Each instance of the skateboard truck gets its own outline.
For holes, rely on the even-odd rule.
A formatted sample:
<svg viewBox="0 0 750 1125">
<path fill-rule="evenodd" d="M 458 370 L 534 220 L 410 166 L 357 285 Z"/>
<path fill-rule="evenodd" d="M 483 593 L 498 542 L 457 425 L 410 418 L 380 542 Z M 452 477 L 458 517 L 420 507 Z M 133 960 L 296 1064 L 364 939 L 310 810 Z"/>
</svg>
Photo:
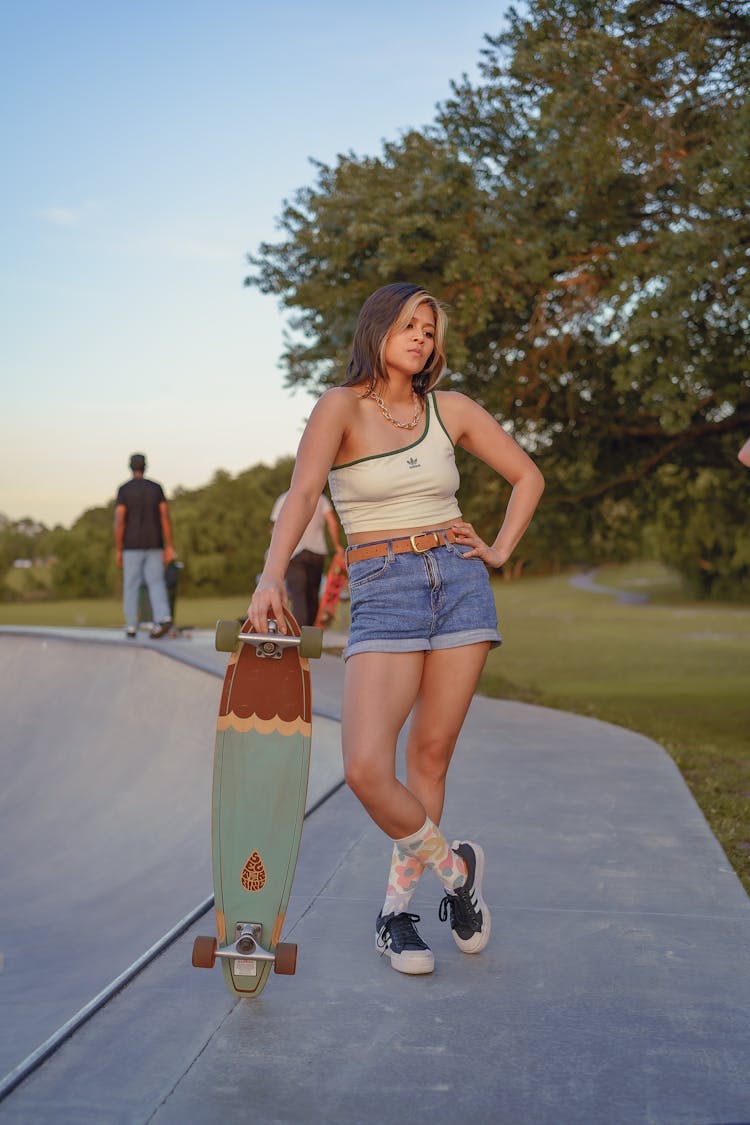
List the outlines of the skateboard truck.
<svg viewBox="0 0 750 1125">
<path fill-rule="evenodd" d="M 260 924 L 238 922 L 236 928 L 236 939 L 234 944 L 216 952 L 216 957 L 237 958 L 250 960 L 275 962 L 275 954 L 271 953 L 260 944 L 262 928 Z"/>
<path fill-rule="evenodd" d="M 235 940 L 233 944 L 218 949 L 216 938 L 197 937 L 194 942 L 192 962 L 195 967 L 204 968 L 213 968 L 216 959 L 225 959 L 235 962 L 267 962 L 273 964 L 275 973 L 290 975 L 295 974 L 297 946 L 291 943 L 278 943 L 275 954 L 264 948 L 260 943 L 262 924 L 249 922 L 237 922 L 235 932 Z"/>
<path fill-rule="evenodd" d="M 322 629 L 310 626 L 302 626 L 299 636 L 279 633 L 275 619 L 269 619 L 269 633 L 240 632 L 240 622 L 233 620 L 224 620 L 217 622 L 215 648 L 219 651 L 231 652 L 238 649 L 239 644 L 249 644 L 255 648 L 256 656 L 263 659 L 281 659 L 286 648 L 299 647 L 300 658 L 318 658 L 322 651 Z"/>
<path fill-rule="evenodd" d="M 256 657 L 262 658 L 281 659 L 284 647 L 300 644 L 298 638 L 283 635 L 278 633 L 278 626 L 275 620 L 271 619 L 268 623 L 269 633 L 265 636 L 258 634 L 237 634 L 240 642 L 252 644 L 255 648 Z"/>
</svg>

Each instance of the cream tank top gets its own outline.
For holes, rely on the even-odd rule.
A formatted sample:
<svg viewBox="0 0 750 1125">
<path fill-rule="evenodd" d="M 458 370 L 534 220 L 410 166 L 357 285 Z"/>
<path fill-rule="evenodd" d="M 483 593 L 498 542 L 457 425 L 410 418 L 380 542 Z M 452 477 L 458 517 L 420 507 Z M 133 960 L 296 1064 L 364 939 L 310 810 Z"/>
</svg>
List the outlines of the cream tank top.
<svg viewBox="0 0 750 1125">
<path fill-rule="evenodd" d="M 455 496 L 460 483 L 452 442 L 440 418 L 434 392 L 426 396 L 426 420 L 422 437 L 406 447 L 332 467 L 328 476 L 331 498 L 346 534 L 430 525 L 441 528 L 462 515 Z"/>
</svg>

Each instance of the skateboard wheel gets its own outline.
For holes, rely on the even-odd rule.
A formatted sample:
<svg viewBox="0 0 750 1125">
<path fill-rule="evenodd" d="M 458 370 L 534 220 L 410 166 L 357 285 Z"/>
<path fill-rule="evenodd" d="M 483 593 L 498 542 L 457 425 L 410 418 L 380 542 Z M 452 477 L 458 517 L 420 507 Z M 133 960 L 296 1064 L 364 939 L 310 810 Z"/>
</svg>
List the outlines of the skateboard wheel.
<svg viewBox="0 0 750 1125">
<path fill-rule="evenodd" d="M 215 642 L 215 647 L 218 652 L 229 652 L 236 651 L 238 644 L 237 636 L 240 630 L 240 623 L 236 620 L 219 620 L 216 625 Z"/>
<path fill-rule="evenodd" d="M 274 972 L 281 975 L 292 975 L 296 972 L 297 946 L 295 943 L 278 943 L 275 951 Z"/>
<path fill-rule="evenodd" d="M 198 936 L 194 941 L 192 956 L 192 963 L 194 967 L 203 968 L 213 968 L 215 963 L 216 957 L 217 942 L 215 938 L 204 936 Z"/>
<path fill-rule="evenodd" d="M 299 655 L 303 658 L 311 658 L 315 659 L 320 657 L 322 652 L 322 645 L 323 633 L 322 629 L 312 626 L 302 626 L 300 632 L 300 638 Z"/>
</svg>

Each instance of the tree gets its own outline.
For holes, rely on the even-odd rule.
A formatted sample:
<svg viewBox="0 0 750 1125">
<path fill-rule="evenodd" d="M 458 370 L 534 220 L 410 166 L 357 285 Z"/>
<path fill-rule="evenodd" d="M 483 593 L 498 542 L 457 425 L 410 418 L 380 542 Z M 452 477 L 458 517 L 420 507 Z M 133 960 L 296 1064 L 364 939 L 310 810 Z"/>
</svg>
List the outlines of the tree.
<svg viewBox="0 0 750 1125">
<path fill-rule="evenodd" d="M 272 466 L 257 465 L 233 478 L 226 471 L 218 471 L 211 482 L 202 489 L 190 492 L 182 491 L 170 503 L 176 544 L 185 569 L 180 588 L 184 593 L 246 594 L 252 589 L 256 574 L 261 571 L 270 536 L 270 512 L 276 497 L 288 488 L 293 466 L 293 458 L 282 458 Z"/>
<path fill-rule="evenodd" d="M 682 504 L 688 483 L 709 467 L 720 481 L 737 468 L 728 466 L 724 436 L 750 433 L 747 348 L 750 223 L 748 55 L 750 24 L 743 5 L 725 0 L 698 2 L 536 0 L 521 14 L 510 12 L 505 32 L 486 41 L 479 83 L 460 82 L 425 136 L 412 132 L 374 158 L 340 157 L 334 167 L 316 164 L 317 182 L 285 206 L 281 220 L 284 240 L 260 246 L 247 282 L 279 297 L 293 317 L 285 361 L 287 381 L 317 390 L 340 377 L 357 309 L 373 287 L 405 277 L 425 284 L 450 306 L 450 384 L 475 396 L 539 459 L 549 484 L 535 527 L 536 547 L 559 563 L 585 550 L 589 562 L 633 551 L 634 513 L 652 497 L 647 485 L 664 465 L 677 471 L 658 474 L 667 503 Z M 490 478 L 475 472 L 470 502 L 480 521 L 492 513 L 476 499 Z M 686 573 L 701 567 L 697 543 L 681 565 Z"/>
<path fill-rule="evenodd" d="M 93 598 L 111 595 L 117 582 L 113 546 L 114 501 L 106 506 L 92 508 L 82 514 L 69 530 L 55 535 L 54 544 L 54 562 L 52 576 L 53 589 L 60 596 L 71 598 Z"/>
</svg>

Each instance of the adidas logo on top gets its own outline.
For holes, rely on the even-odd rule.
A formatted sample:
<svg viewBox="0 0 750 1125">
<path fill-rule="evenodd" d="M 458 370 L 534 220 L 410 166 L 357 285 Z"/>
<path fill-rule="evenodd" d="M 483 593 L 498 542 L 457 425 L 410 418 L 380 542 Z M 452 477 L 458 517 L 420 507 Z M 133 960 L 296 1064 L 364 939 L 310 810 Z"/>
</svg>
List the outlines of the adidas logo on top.
<svg viewBox="0 0 750 1125">
<path fill-rule="evenodd" d="M 411 457 L 407 459 L 407 464 L 409 468 L 413 468 L 420 467 L 419 459 L 415 457 Z"/>
</svg>

